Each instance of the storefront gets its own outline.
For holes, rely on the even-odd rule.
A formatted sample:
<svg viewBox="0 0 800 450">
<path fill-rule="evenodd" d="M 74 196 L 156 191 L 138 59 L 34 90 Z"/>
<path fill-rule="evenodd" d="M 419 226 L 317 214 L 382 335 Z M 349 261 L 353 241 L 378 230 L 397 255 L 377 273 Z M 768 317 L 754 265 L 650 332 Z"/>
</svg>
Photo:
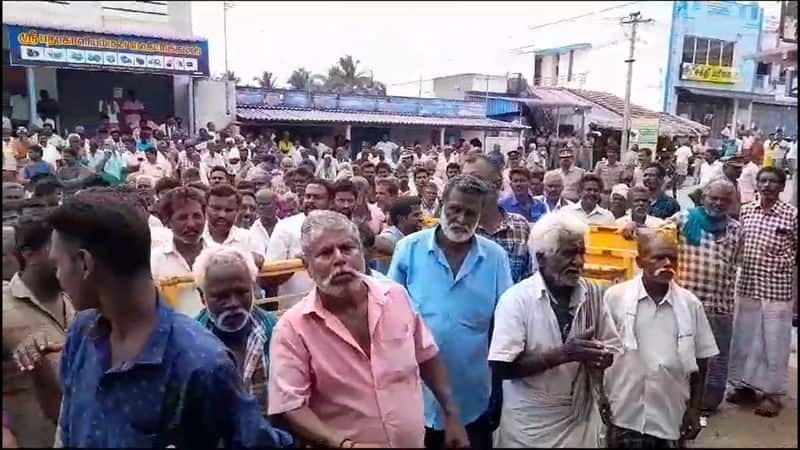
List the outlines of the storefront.
<svg viewBox="0 0 800 450">
<path fill-rule="evenodd" d="M 286 90 L 269 90 L 254 88 L 237 88 L 237 118 L 245 131 L 260 131 L 270 130 L 279 136 L 287 130 L 294 139 L 318 138 L 328 145 L 332 145 L 336 140 L 348 139 L 353 157 L 359 151 L 364 143 L 374 144 L 386 135 L 397 144 L 443 145 L 456 143 L 459 138 L 469 139 L 477 138 L 487 145 L 497 143 L 504 152 L 520 144 L 520 134 L 527 126 L 486 118 L 484 102 L 421 98 L 380 96 L 345 95 Z"/>
<path fill-rule="evenodd" d="M 55 119 L 60 132 L 69 132 L 80 124 L 89 132 L 98 126 L 103 116 L 107 116 L 109 123 L 125 128 L 123 109 L 129 91 L 134 91 L 136 99 L 143 104 L 147 119 L 161 124 L 168 115 L 184 116 L 186 124 L 192 124 L 194 105 L 193 78 L 209 76 L 208 43 L 204 40 L 172 40 L 151 36 L 120 35 L 3 24 L 3 81 L 4 115 L 20 118 L 27 114 L 18 108 L 27 101 L 28 121 L 34 125 L 38 114 L 29 114 L 37 111 L 36 105 L 42 90 L 48 91 L 49 96 L 57 100 L 60 112 Z"/>
</svg>

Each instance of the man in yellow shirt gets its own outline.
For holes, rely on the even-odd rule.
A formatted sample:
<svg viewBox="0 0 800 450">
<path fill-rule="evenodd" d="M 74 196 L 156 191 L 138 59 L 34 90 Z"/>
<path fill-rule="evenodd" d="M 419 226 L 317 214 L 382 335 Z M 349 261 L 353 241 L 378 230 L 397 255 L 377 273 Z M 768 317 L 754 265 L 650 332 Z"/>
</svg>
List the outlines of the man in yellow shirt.
<svg viewBox="0 0 800 450">
<path fill-rule="evenodd" d="M 278 141 L 278 150 L 285 156 L 290 155 L 294 150 L 294 145 L 290 139 L 290 135 L 288 131 L 284 131 L 282 135 L 282 139 Z"/>
</svg>

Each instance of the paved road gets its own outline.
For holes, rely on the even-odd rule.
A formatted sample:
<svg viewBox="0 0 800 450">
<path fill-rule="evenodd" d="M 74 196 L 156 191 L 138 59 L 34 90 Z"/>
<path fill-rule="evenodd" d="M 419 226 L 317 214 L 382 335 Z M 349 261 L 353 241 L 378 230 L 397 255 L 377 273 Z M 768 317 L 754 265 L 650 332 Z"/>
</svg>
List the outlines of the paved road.
<svg viewBox="0 0 800 450">
<path fill-rule="evenodd" d="M 798 416 L 797 382 L 796 353 L 793 353 L 790 365 L 790 380 L 788 394 L 784 400 L 784 409 L 777 418 L 766 418 L 753 414 L 753 407 L 744 407 L 723 403 L 718 414 L 709 418 L 709 423 L 691 446 L 707 448 L 798 448 L 797 424 Z"/>
</svg>

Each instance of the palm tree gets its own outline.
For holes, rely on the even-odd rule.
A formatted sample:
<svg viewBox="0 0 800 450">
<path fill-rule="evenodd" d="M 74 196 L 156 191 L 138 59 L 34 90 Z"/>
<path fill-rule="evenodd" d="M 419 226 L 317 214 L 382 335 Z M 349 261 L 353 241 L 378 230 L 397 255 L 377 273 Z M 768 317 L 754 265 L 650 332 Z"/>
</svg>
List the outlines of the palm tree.
<svg viewBox="0 0 800 450">
<path fill-rule="evenodd" d="M 327 87 L 337 91 L 351 92 L 369 86 L 372 81 L 370 77 L 360 70 L 358 66 L 360 60 L 354 60 L 351 55 L 345 55 L 344 57 L 340 57 L 336 65 L 330 67 L 328 71 L 327 82 Z"/>
<path fill-rule="evenodd" d="M 310 71 L 306 70 L 303 66 L 299 68 L 294 70 L 286 82 L 293 88 L 299 90 L 304 90 L 310 87 L 312 75 Z"/>
<path fill-rule="evenodd" d="M 221 74 L 215 78 L 217 79 L 215 80 L 222 81 L 232 81 L 236 84 L 238 84 L 241 80 L 235 73 L 234 71 L 228 71 L 228 72 Z"/>
<path fill-rule="evenodd" d="M 264 71 L 260 77 L 254 77 L 253 80 L 259 87 L 266 89 L 271 89 L 275 88 L 275 80 L 272 72 Z"/>
</svg>

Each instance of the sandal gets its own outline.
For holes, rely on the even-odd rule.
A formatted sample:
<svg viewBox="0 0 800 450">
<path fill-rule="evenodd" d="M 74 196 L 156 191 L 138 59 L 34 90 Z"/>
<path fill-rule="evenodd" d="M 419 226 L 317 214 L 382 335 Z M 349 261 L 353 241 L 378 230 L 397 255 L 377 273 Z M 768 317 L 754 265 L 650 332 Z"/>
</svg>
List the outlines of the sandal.
<svg viewBox="0 0 800 450">
<path fill-rule="evenodd" d="M 757 396 L 754 390 L 746 388 L 736 388 L 726 396 L 726 401 L 729 403 L 742 405 L 743 404 L 752 404 L 756 402 Z"/>
<path fill-rule="evenodd" d="M 769 396 L 765 396 L 763 400 L 755 410 L 754 413 L 757 415 L 770 418 L 778 416 L 783 407 L 782 403 L 777 398 Z"/>
</svg>

